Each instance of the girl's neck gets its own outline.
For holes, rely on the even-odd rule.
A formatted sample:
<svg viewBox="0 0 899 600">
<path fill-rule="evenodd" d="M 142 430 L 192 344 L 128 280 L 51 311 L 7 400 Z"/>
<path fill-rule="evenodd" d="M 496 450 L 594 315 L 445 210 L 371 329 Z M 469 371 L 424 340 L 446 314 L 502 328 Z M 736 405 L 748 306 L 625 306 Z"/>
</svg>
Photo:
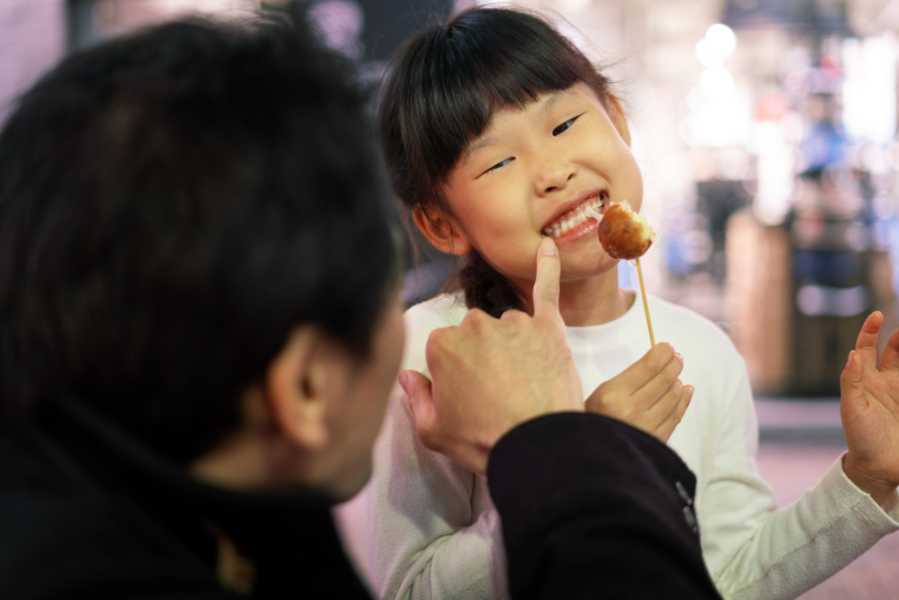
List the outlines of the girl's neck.
<svg viewBox="0 0 899 600">
<path fill-rule="evenodd" d="M 598 325 L 610 322 L 624 315 L 633 303 L 635 296 L 619 287 L 617 269 L 613 269 L 601 276 L 560 283 L 560 294 L 559 303 L 560 311 L 566 326 L 583 326 Z M 532 310 L 530 303 L 533 281 L 527 287 L 528 311 Z"/>
<path fill-rule="evenodd" d="M 610 322 L 624 315 L 630 307 L 634 297 L 618 287 L 617 276 L 609 282 L 597 282 L 597 278 L 567 283 L 563 282 L 560 287 L 560 311 L 566 326 L 581 326 L 598 325 Z"/>
</svg>

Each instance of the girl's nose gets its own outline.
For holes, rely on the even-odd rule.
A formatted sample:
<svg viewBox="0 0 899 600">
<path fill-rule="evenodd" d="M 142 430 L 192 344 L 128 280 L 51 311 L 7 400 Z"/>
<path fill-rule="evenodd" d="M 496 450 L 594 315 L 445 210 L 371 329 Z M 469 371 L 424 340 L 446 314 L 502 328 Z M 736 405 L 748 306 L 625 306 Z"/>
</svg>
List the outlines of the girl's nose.
<svg viewBox="0 0 899 600">
<path fill-rule="evenodd" d="M 543 167 L 535 179 L 536 193 L 541 196 L 565 189 L 568 183 L 575 175 L 575 169 L 570 164 L 566 164 L 561 161 L 549 161 Z"/>
</svg>

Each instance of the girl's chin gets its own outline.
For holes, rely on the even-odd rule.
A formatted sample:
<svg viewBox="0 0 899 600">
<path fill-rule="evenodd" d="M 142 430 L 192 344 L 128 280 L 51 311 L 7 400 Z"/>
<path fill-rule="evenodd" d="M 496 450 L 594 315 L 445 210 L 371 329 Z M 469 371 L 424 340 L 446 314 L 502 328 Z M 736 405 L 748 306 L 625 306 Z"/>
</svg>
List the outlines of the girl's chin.
<svg viewBox="0 0 899 600">
<path fill-rule="evenodd" d="M 575 256 L 567 257 L 562 253 L 561 260 L 561 277 L 563 281 L 569 281 L 579 279 L 587 279 L 614 276 L 617 280 L 617 273 L 618 259 L 613 259 L 604 253 L 600 255 L 591 257 L 585 260 L 586 257 L 577 257 Z"/>
</svg>

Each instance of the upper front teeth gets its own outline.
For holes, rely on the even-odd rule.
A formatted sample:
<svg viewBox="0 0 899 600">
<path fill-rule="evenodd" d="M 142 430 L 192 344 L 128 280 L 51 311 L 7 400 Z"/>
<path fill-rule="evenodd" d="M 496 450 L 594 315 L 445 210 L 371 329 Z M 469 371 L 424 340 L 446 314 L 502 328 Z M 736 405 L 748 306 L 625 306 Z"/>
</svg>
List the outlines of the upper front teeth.
<svg viewBox="0 0 899 600">
<path fill-rule="evenodd" d="M 555 238 L 565 233 L 574 227 L 581 224 L 588 218 L 592 217 L 596 218 L 596 214 L 601 214 L 602 199 L 599 197 L 595 197 L 583 203 L 575 209 L 567 213 L 560 219 L 543 229 L 544 234 Z"/>
</svg>

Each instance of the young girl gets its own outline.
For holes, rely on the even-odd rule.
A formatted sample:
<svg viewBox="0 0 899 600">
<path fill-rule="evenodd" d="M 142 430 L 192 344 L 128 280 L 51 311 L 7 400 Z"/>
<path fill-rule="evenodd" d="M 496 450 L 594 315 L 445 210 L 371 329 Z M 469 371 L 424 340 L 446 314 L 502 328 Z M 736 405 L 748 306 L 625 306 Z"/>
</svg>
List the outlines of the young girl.
<svg viewBox="0 0 899 600">
<path fill-rule="evenodd" d="M 649 346 L 641 309 L 632 292 L 618 288 L 617 264 L 600 246 L 588 207 L 600 208 L 609 200 L 625 201 L 638 211 L 642 201 L 642 179 L 630 149 L 627 123 L 607 81 L 576 48 L 541 19 L 521 12 L 481 8 L 462 13 L 445 26 L 435 26 L 417 35 L 405 48 L 386 83 L 380 114 L 386 157 L 397 193 L 409 207 L 416 226 L 438 250 L 467 257 L 459 290 L 412 307 L 407 313 L 408 337 L 405 367 L 426 373 L 425 344 L 432 330 L 461 322 L 468 309 L 477 307 L 497 317 L 510 308 L 529 309 L 526 302 L 534 277 L 534 255 L 542 235 L 555 238 L 562 259 L 561 308 L 586 396 L 639 360 Z M 861 486 L 852 462 L 854 433 L 846 425 L 850 448 L 844 467 L 838 461 L 798 503 L 776 511 L 771 492 L 754 467 L 757 431 L 751 391 L 743 361 L 725 335 L 711 323 L 688 310 L 650 296 L 657 337 L 672 344 L 683 356 L 682 381 L 695 387 L 691 405 L 668 441 L 697 475 L 695 506 L 707 567 L 726 598 L 792 599 L 847 564 L 886 534 L 899 528 L 895 484 Z M 500 526 L 483 479 L 420 445 L 398 388 L 378 443 L 374 478 L 360 497 L 340 512 L 349 545 L 378 596 L 385 598 L 501 598 L 506 596 Z"/>
</svg>

